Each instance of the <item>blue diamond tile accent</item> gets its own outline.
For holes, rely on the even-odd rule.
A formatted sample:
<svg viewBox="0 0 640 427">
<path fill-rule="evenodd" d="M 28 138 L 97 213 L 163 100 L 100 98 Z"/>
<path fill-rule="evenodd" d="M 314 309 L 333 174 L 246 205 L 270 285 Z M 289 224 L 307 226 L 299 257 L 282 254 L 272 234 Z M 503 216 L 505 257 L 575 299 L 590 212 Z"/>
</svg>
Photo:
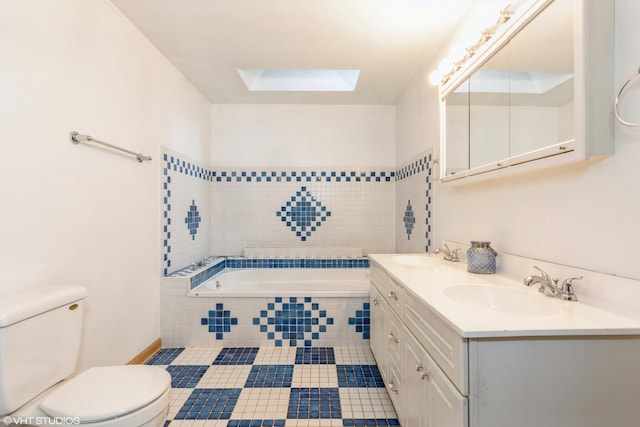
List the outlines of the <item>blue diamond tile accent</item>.
<svg viewBox="0 0 640 427">
<path fill-rule="evenodd" d="M 260 317 L 253 318 L 253 325 L 259 326 L 260 332 L 267 333 L 268 340 L 274 340 L 276 346 L 288 345 L 292 347 L 303 346 L 311 346 L 314 340 L 318 340 L 321 333 L 326 332 L 327 325 L 333 325 L 333 318 L 327 317 L 325 310 L 319 310 L 319 305 L 313 302 L 311 298 L 300 298 L 292 297 L 286 298 L 276 297 L 273 303 L 268 303 L 267 307 L 272 307 L 271 309 L 263 310 L 259 313 Z"/>
<path fill-rule="evenodd" d="M 324 419 L 341 418 L 341 410 L 339 393 L 338 388 L 315 388 L 291 388 L 290 396 L 287 415 L 287 419 Z"/>
<path fill-rule="evenodd" d="M 196 235 L 202 219 L 200 215 L 194 199 L 192 203 L 187 214 L 185 218 L 185 222 L 187 226 L 193 241 Z"/>
<path fill-rule="evenodd" d="M 191 365 L 172 365 L 167 367 L 167 370 L 170 374 L 172 378 L 171 385 L 172 388 L 192 388 L 196 387 L 198 383 L 207 370 L 209 366 Z"/>
<path fill-rule="evenodd" d="M 297 191 L 290 201 L 287 201 L 276 214 L 294 234 L 302 240 L 300 241 L 305 241 L 323 224 L 332 213 L 319 201 L 312 194 L 307 188 L 303 186 L 300 191 Z"/>
<path fill-rule="evenodd" d="M 216 389 L 194 389 L 193 391 L 175 417 L 178 420 L 195 420 L 218 419 L 229 419 L 240 395 L 242 389 L 238 388 L 232 389 L 214 388 Z"/>
<path fill-rule="evenodd" d="M 226 347 L 221 350 L 212 365 L 252 365 L 259 350 L 259 347 L 242 347 L 228 348 Z"/>
<path fill-rule="evenodd" d="M 250 372 L 244 387 L 247 388 L 265 388 L 290 387 L 291 385 L 294 369 L 294 365 L 253 365 Z"/>
<path fill-rule="evenodd" d="M 229 310 L 224 310 L 224 303 L 218 303 L 215 310 L 210 310 L 208 313 L 208 317 L 201 318 L 201 325 L 208 325 L 208 332 L 216 334 L 216 340 L 222 340 L 224 337 L 224 333 L 228 333 L 231 332 L 231 327 L 238 324 L 238 318 L 232 317 Z"/>
<path fill-rule="evenodd" d="M 363 303 L 363 310 L 356 310 L 354 317 L 349 317 L 348 321 L 349 325 L 355 326 L 356 333 L 363 333 L 363 339 L 370 339 L 370 303 L 366 302 L 367 303 Z"/>
<path fill-rule="evenodd" d="M 360 387 L 367 388 L 384 387 L 384 383 L 380 373 L 376 365 L 336 365 L 337 374 L 339 387 Z"/>
<path fill-rule="evenodd" d="M 184 351 L 184 348 L 170 348 L 166 349 L 163 349 L 154 354 L 150 359 L 145 362 L 145 364 L 150 365 L 170 365 L 175 359 L 178 356 Z"/>
<path fill-rule="evenodd" d="M 303 347 L 297 348 L 296 353 L 295 364 L 313 364 L 311 365 L 319 364 L 335 364 L 335 360 L 334 349 L 331 347 Z"/>
<path fill-rule="evenodd" d="M 404 215 L 403 220 L 405 228 L 407 235 L 407 239 L 410 240 L 411 234 L 416 221 L 411 204 L 409 199 L 407 205 Z"/>
</svg>

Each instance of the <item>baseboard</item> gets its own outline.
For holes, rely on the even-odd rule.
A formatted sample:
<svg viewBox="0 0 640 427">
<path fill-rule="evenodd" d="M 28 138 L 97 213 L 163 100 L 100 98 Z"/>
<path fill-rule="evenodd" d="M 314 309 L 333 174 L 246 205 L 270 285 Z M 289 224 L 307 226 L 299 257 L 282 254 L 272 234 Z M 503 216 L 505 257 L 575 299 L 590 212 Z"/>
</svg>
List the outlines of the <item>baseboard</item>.
<svg viewBox="0 0 640 427">
<path fill-rule="evenodd" d="M 127 363 L 128 365 L 137 364 L 142 364 L 146 361 L 157 352 L 161 349 L 161 339 L 159 338 L 156 340 L 130 361 Z"/>
</svg>

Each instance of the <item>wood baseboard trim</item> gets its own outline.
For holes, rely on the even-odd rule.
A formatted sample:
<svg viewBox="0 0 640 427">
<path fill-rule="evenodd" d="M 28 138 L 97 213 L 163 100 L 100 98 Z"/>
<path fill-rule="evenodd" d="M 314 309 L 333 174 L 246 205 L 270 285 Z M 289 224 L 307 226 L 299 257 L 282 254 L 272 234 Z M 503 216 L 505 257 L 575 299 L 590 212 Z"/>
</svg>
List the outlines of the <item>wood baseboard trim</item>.
<svg viewBox="0 0 640 427">
<path fill-rule="evenodd" d="M 127 363 L 128 365 L 137 364 L 142 364 L 146 361 L 157 352 L 161 349 L 161 339 L 159 338 L 156 340 L 130 361 Z"/>
</svg>

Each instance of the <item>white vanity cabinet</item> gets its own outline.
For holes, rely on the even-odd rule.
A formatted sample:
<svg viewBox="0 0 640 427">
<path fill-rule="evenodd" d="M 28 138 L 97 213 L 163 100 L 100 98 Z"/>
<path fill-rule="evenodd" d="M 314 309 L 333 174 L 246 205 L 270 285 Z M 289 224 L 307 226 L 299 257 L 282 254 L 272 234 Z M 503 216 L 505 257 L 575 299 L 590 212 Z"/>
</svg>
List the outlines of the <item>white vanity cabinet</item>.
<svg viewBox="0 0 640 427">
<path fill-rule="evenodd" d="M 552 329 L 510 330 L 507 316 L 499 323 L 505 330 L 456 329 L 448 316 L 442 314 L 438 292 L 429 292 L 424 300 L 416 290 L 435 285 L 421 276 L 407 273 L 402 283 L 393 270 L 371 262 L 371 347 L 398 415 L 400 423 L 405 427 L 637 427 L 640 422 L 640 407 L 637 403 L 637 393 L 640 382 L 640 333 L 636 323 L 625 334 L 625 329 L 616 330 L 576 329 L 573 333 L 568 329 Z M 581 321 L 583 308 L 568 302 L 561 304 L 570 317 L 562 327 L 567 328 Z M 486 326 L 488 315 L 495 321 L 501 315 L 494 312 L 476 313 L 471 306 L 463 317 Z M 550 317 L 558 323 L 562 317 L 558 314 Z M 605 317 L 597 317 L 596 324 L 605 321 Z M 452 276 L 457 283 L 461 276 Z"/>
<path fill-rule="evenodd" d="M 399 304 L 402 299 L 399 295 L 402 291 L 400 286 L 396 284 L 378 268 L 373 268 L 371 276 L 370 308 L 371 312 L 371 338 L 370 345 L 388 391 L 396 410 L 399 414 L 403 412 L 404 402 L 406 392 L 404 387 L 405 377 L 404 363 L 405 357 L 405 342 L 406 336 L 404 324 L 400 321 Z"/>
<path fill-rule="evenodd" d="M 435 362 L 413 336 L 409 335 L 406 338 L 405 379 L 405 391 L 406 397 L 402 418 L 406 427 L 456 427 L 468 425 L 467 416 L 468 412 L 467 405 L 467 398 L 460 393 L 447 378 Z"/>
<path fill-rule="evenodd" d="M 387 325 L 388 307 L 384 300 L 382 293 L 386 288 L 385 284 L 387 279 L 382 275 L 382 282 L 374 276 L 372 268 L 370 295 L 370 346 L 377 363 L 378 367 L 385 382 L 388 381 L 387 370 Z M 380 273 L 381 269 L 375 269 Z"/>
<path fill-rule="evenodd" d="M 416 298 L 407 294 L 402 286 L 395 281 L 376 265 L 372 265 L 371 308 L 371 347 L 402 425 L 409 427 L 464 427 L 468 425 L 467 399 L 446 376 L 426 348 L 431 348 L 436 358 L 443 360 L 449 372 L 457 372 L 453 376 L 459 379 L 466 378 L 466 343 L 460 337 L 452 337 L 451 331 L 438 331 L 431 326 L 436 322 L 425 313 L 426 306 L 420 304 Z"/>
</svg>

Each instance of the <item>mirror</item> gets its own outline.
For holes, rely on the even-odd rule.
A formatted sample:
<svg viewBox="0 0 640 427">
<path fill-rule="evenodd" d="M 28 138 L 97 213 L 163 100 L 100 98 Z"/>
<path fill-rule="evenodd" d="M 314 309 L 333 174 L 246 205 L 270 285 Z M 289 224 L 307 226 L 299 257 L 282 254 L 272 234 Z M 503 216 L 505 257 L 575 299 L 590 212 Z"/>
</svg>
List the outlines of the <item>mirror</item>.
<svg viewBox="0 0 640 427">
<path fill-rule="evenodd" d="M 552 4 L 535 18 L 521 31 L 509 41 L 510 55 L 511 106 L 510 111 L 510 156 L 516 156 L 569 140 L 574 138 L 573 114 L 574 84 L 573 55 L 573 0 L 555 0 Z"/>
<path fill-rule="evenodd" d="M 445 106 L 446 116 L 444 122 L 446 138 L 448 142 L 446 146 L 446 175 L 452 175 L 469 169 L 469 112 L 470 108 L 469 93 L 469 80 L 467 80 L 445 99 Z"/>
<path fill-rule="evenodd" d="M 613 134 L 609 135 L 609 111 L 613 94 L 602 82 L 613 82 L 612 60 L 613 48 L 613 0 L 590 2 L 586 0 L 535 0 L 518 16 L 514 15 L 504 31 L 500 33 L 456 73 L 449 74 L 441 85 L 442 131 L 442 180 L 446 181 L 531 162 L 570 152 L 576 152 L 573 161 L 595 154 L 613 154 Z M 589 39 L 591 33 L 597 33 L 597 44 Z M 594 140 L 597 145 L 587 146 L 588 139 Z M 587 117 L 596 108 L 599 114 Z"/>
<path fill-rule="evenodd" d="M 510 147 L 510 113 L 509 46 L 507 45 L 499 51 L 478 69 L 470 78 L 470 93 L 469 97 L 470 105 L 470 137 L 468 142 L 470 157 L 469 168 L 473 169 L 490 163 L 496 165 L 499 161 L 509 157 Z"/>
</svg>

